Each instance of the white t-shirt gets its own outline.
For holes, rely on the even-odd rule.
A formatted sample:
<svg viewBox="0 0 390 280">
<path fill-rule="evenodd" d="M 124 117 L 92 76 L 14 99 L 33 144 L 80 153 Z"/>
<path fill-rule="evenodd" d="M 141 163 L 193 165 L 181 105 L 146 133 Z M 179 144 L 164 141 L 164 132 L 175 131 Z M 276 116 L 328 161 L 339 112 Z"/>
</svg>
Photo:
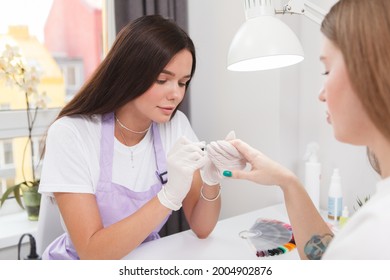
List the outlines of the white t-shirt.
<svg viewBox="0 0 390 280">
<path fill-rule="evenodd" d="M 363 207 L 356 212 L 347 222 L 342 230 L 337 233 L 324 254 L 323 259 L 367 259 L 376 260 L 374 259 L 390 260 L 389 240 L 390 236 L 390 177 L 377 183 L 377 187 L 376 192 Z"/>
<path fill-rule="evenodd" d="M 79 116 L 63 117 L 54 122 L 49 129 L 46 141 L 46 149 L 41 176 L 39 191 L 43 193 L 63 192 L 82 193 L 95 193 L 100 171 L 99 163 L 100 157 L 101 115 L 96 115 L 92 117 Z M 114 148 L 112 178 L 113 182 L 137 192 L 146 191 L 158 180 L 155 174 L 156 166 L 152 135 L 151 128 L 139 144 L 131 147 L 127 147 L 114 138 Z M 162 144 L 166 155 L 180 136 L 185 136 L 193 142 L 198 140 L 186 116 L 178 110 L 170 122 L 158 124 Z M 133 153 L 133 163 L 131 159 L 131 149 Z"/>
</svg>

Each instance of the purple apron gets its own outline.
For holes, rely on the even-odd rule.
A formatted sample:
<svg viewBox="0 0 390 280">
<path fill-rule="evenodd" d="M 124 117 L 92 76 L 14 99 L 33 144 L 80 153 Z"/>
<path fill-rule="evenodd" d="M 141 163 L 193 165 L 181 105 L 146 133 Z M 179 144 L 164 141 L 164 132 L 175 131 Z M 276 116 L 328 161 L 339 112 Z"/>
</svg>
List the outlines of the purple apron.
<svg viewBox="0 0 390 280">
<path fill-rule="evenodd" d="M 157 168 L 156 174 L 159 180 L 146 191 L 142 192 L 135 192 L 125 187 L 112 182 L 113 151 L 114 145 L 114 114 L 110 113 L 102 116 L 101 148 L 100 151 L 100 175 L 96 190 L 96 199 L 104 227 L 107 227 L 121 220 L 137 211 L 141 207 L 150 200 L 157 195 L 161 188 L 167 181 L 166 157 L 162 145 L 159 130 L 156 123 L 152 123 L 152 136 Z M 42 259 L 79 259 L 68 233 L 64 233 L 53 241 L 46 249 L 42 255 Z M 143 242 L 154 240 L 160 238 L 158 233 L 169 218 L 169 214 L 164 220 Z"/>
</svg>

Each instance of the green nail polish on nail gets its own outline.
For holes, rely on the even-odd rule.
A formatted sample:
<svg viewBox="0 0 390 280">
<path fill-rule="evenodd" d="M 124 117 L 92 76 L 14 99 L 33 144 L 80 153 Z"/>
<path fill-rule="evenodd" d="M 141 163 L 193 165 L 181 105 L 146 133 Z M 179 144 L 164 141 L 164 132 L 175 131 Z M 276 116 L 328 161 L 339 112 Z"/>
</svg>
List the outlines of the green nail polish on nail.
<svg viewBox="0 0 390 280">
<path fill-rule="evenodd" d="M 224 176 L 227 177 L 232 177 L 232 172 L 227 170 L 226 169 L 223 173 Z"/>
</svg>

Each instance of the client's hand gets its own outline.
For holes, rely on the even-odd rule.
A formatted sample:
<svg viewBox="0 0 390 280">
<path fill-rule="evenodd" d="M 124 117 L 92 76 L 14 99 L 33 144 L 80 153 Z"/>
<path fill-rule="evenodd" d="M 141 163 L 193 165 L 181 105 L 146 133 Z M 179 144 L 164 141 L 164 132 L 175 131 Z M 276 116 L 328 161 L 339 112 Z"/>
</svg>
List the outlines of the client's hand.
<svg viewBox="0 0 390 280">
<path fill-rule="evenodd" d="M 236 168 L 225 169 L 232 172 L 224 172 L 224 176 L 231 177 L 237 179 L 244 179 L 249 180 L 262 185 L 271 185 L 286 186 L 293 180 L 297 179 L 295 175 L 288 169 L 276 162 L 266 156 L 262 153 L 241 140 L 237 139 L 230 142 L 232 144 L 251 166 L 251 168 L 249 171 L 243 170 L 239 170 Z"/>
<path fill-rule="evenodd" d="M 205 151 L 201 150 L 204 148 L 204 143 L 200 142 L 191 142 L 183 136 L 175 144 L 169 153 L 168 152 L 167 160 L 168 182 L 163 186 L 161 190 L 157 195 L 160 202 L 166 207 L 172 210 L 177 210 L 181 208 L 183 199 L 184 199 L 190 189 L 193 178 L 193 173 L 204 165 L 206 161 Z"/>
<path fill-rule="evenodd" d="M 225 138 L 225 140 L 214 141 L 207 145 L 207 149 L 208 159 L 205 165 L 201 170 L 201 175 L 204 182 L 208 185 L 215 185 L 219 184 L 222 178 L 222 172 L 225 170 L 242 169 L 246 167 L 246 162 L 237 150 L 229 141 L 235 139 L 235 134 L 232 130 Z"/>
</svg>

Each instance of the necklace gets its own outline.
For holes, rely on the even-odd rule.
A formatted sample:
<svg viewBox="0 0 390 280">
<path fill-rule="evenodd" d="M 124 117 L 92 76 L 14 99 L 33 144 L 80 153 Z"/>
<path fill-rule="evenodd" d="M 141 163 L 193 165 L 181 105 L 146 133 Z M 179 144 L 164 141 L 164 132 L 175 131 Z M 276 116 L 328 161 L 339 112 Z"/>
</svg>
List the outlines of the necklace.
<svg viewBox="0 0 390 280">
<path fill-rule="evenodd" d="M 123 133 L 121 127 L 119 127 L 119 132 L 127 148 L 129 148 L 131 155 L 131 164 L 133 169 L 134 167 L 134 153 L 133 155 L 134 150 L 129 147 L 129 145 L 128 145 Z"/>
<path fill-rule="evenodd" d="M 115 114 L 115 118 L 119 125 L 124 129 L 125 129 L 130 132 L 138 134 L 143 134 L 149 130 L 150 128 L 150 126 L 146 129 L 142 131 L 135 131 L 130 129 L 120 122 L 120 121 Z"/>
</svg>

